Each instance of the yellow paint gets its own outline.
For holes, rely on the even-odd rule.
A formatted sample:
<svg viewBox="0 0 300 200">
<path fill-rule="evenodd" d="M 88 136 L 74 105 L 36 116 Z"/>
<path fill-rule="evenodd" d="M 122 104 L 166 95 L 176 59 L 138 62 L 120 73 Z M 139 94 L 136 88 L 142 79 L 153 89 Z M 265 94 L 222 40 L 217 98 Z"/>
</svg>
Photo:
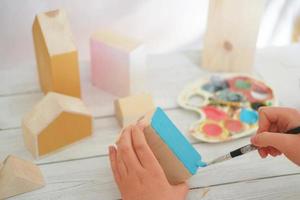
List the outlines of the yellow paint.
<svg viewBox="0 0 300 200">
<path fill-rule="evenodd" d="M 42 131 L 40 135 L 38 135 L 38 147 L 39 155 L 42 156 L 79 140 L 91 135 L 92 131 L 92 117 L 78 114 L 70 113 L 63 112 L 60 116 L 55 119 L 47 128 Z"/>
<path fill-rule="evenodd" d="M 86 107 L 81 99 L 57 93 L 50 92 L 44 96 L 42 100 L 35 105 L 30 112 L 25 115 L 22 122 L 22 126 L 25 146 L 32 154 L 35 158 L 55 151 L 61 148 L 91 135 L 92 133 L 93 119 L 91 114 Z"/>
<path fill-rule="evenodd" d="M 37 15 L 34 21 L 32 29 L 33 34 L 33 38 L 40 82 L 41 88 L 45 94 L 50 91 L 53 91 L 72 96 L 81 97 L 80 80 L 77 51 L 73 41 L 72 34 L 65 13 L 61 10 L 54 11 Z"/>
</svg>

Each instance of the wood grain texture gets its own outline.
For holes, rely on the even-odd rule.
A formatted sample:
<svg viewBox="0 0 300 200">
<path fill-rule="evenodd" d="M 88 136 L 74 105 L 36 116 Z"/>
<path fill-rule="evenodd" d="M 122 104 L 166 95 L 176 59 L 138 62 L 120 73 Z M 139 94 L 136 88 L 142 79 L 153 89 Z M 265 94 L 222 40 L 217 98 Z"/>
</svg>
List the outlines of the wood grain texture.
<svg viewBox="0 0 300 200">
<path fill-rule="evenodd" d="M 46 96 L 41 99 L 38 104 L 35 105 L 30 112 L 25 115 L 22 122 L 22 126 L 25 145 L 35 158 L 51 153 L 70 144 L 92 135 L 92 130 L 93 118 L 90 112 L 79 98 L 74 97 L 52 92 L 48 92 Z"/>
<path fill-rule="evenodd" d="M 263 12 L 265 1 L 263 0 L 254 0 L 250 1 L 246 0 L 210 0 L 209 5 L 207 28 L 204 39 L 204 45 L 202 65 L 203 68 L 213 71 L 224 72 L 251 72 L 253 69 L 254 58 L 257 38 L 261 16 Z"/>
<path fill-rule="evenodd" d="M 119 99 L 114 101 L 114 104 L 115 116 L 119 123 L 121 127 L 127 126 L 131 123 L 135 123 L 138 119 L 148 112 L 154 109 L 155 109 L 155 104 L 154 104 L 152 96 L 148 94 L 138 94 L 140 95 L 135 95 L 122 98 Z"/>
<path fill-rule="evenodd" d="M 40 188 L 44 186 L 45 182 L 41 171 L 38 166 L 31 162 L 12 155 L 9 155 L 3 162 L 3 167 L 0 173 L 0 199 L 5 199 L 17 195 L 35 190 Z"/>
<path fill-rule="evenodd" d="M 29 194 L 22 195 L 19 199 L 40 199 L 45 197 L 51 195 L 51 199 L 116 199 L 121 197 L 114 182 L 109 165 L 109 161 L 107 157 L 98 157 L 96 158 L 92 158 L 65 162 L 42 165 L 40 167 L 47 181 L 47 187 Z M 253 181 L 254 183 L 251 190 L 254 190 L 258 186 L 263 187 L 259 184 L 255 184 L 255 180 L 258 183 L 260 179 L 268 177 L 269 178 L 281 176 L 283 171 L 285 172 L 284 175 L 291 174 L 295 174 L 299 173 L 299 169 L 292 171 L 284 171 L 287 168 L 283 166 L 291 167 L 286 161 L 282 160 L 279 162 L 275 162 L 271 159 L 269 159 L 259 167 L 255 165 L 262 160 L 257 160 L 250 167 L 241 160 L 229 162 L 225 165 L 214 166 L 214 168 L 208 168 L 198 173 L 199 177 L 195 180 L 189 182 L 189 188 L 203 188 L 226 185 L 234 183 L 239 183 L 243 186 L 245 182 Z M 224 194 L 233 197 L 238 196 L 242 187 L 236 188 L 238 189 L 232 191 L 232 194 L 224 192 Z M 276 184 L 278 188 L 283 188 L 280 183 Z M 295 182 L 300 185 L 300 178 Z M 216 195 L 222 195 L 222 193 L 216 193 Z M 252 166 L 254 170 L 249 170 Z M 278 164 L 284 161 L 282 165 Z M 267 165 L 266 162 L 272 162 Z M 235 171 L 231 172 L 234 167 Z M 272 193 L 272 190 L 267 191 Z M 295 193 L 290 194 L 295 196 Z"/>
<path fill-rule="evenodd" d="M 205 72 L 201 72 L 194 64 L 189 61 L 189 58 L 181 54 L 174 54 L 171 56 L 154 56 L 148 68 L 147 84 L 149 89 L 149 93 L 153 96 L 154 102 L 164 108 L 171 108 L 178 107 L 176 101 L 178 93 L 181 91 L 186 84 L 198 78 L 203 74 L 207 74 Z M 28 88 L 21 86 L 21 80 L 17 87 L 12 87 L 10 91 L 2 84 L 0 86 L 0 92 L 2 91 L 6 94 L 15 94 L 15 90 L 19 95 L 6 95 L 0 98 L 0 110 L 7 110 L 4 112 L 0 112 L 0 129 L 6 129 L 20 126 L 20 122 L 25 113 L 29 112 L 30 108 L 37 103 L 42 96 L 42 93 L 35 91 L 36 85 L 31 85 L 32 81 L 23 80 L 23 82 Z M 113 101 L 119 98 L 107 93 L 93 86 L 90 81 L 89 63 L 83 61 L 81 65 L 82 91 L 82 99 L 92 113 L 94 117 L 98 118 L 99 117 L 112 116 L 114 113 Z M 24 73 L 35 73 L 30 65 L 24 67 Z M 163 76 L 157 76 L 157 72 L 158 68 L 163 73 L 168 74 L 170 78 L 167 79 Z M 15 71 L 6 72 L 6 76 L 13 76 Z M 14 85 L 11 80 L 7 80 L 4 84 Z M 28 89 L 33 90 L 35 93 L 28 93 Z M 30 77 L 34 75 L 23 75 L 26 77 Z M 155 60 L 156 57 L 159 60 Z M 178 76 L 179 73 L 182 76 Z"/>
<path fill-rule="evenodd" d="M 54 199 L 58 200 L 77 199 L 119 199 L 120 195 L 113 180 L 107 156 L 107 147 L 114 142 L 120 130 L 116 120 L 113 116 L 113 101 L 115 97 L 93 87 L 90 83 L 89 66 L 88 62 L 83 62 L 81 69 L 84 101 L 92 111 L 96 119 L 94 124 L 95 130 L 93 137 L 81 141 L 57 153 L 35 161 L 30 153 L 25 150 L 20 126 L 21 118 L 43 95 L 37 88 L 37 83 L 35 68 L 31 65 L 13 68 L 0 69 L 0 78 L 3 82 L 0 86 L 0 125 L 0 136 L 0 160 L 13 153 L 26 159 L 33 161 L 39 165 L 47 181 L 47 186 L 40 190 L 18 196 L 11 199 Z M 300 199 L 298 188 L 300 184 L 299 167 L 292 164 L 286 159 L 282 157 L 278 158 L 261 160 L 256 152 L 223 163 L 199 170 L 197 174 L 188 181 L 191 189 L 187 199 L 260 199 L 267 200 L 292 199 Z M 159 56 L 151 56 L 149 60 L 149 77 L 155 77 L 158 67 L 163 74 L 168 74 L 170 78 L 156 77 L 156 81 L 148 81 L 149 87 L 157 105 L 168 109 L 167 114 L 183 133 L 187 133 L 190 123 L 196 120 L 198 116 L 186 111 L 177 108 L 176 97 L 183 86 L 207 73 L 199 70 L 198 65 L 199 51 L 193 51 Z M 276 63 L 291 66 L 297 66 L 300 61 L 296 53 L 300 50 L 300 45 L 291 47 L 279 48 L 272 48 L 267 51 L 263 50 L 256 60 L 259 67 Z M 188 139 L 193 143 L 195 147 L 203 156 L 204 161 L 208 161 L 224 153 L 248 143 L 250 138 L 242 138 L 235 141 L 219 144 L 198 143 L 187 134 Z M 19 79 L 10 79 L 16 74 L 18 74 Z"/>
<path fill-rule="evenodd" d="M 189 194 L 187 199 L 190 200 L 196 199 L 207 200 L 258 200 L 256 199 L 265 200 L 296 200 L 300 198 L 300 192 L 298 188 L 300 187 L 300 174 L 295 175 L 290 175 L 270 178 L 258 180 L 250 180 L 243 182 L 239 182 L 223 185 L 209 187 L 205 187 L 200 189 L 192 189 Z"/>
<path fill-rule="evenodd" d="M 77 50 L 74 43 L 72 34 L 65 11 L 63 10 L 55 10 L 38 14 L 34 20 L 32 31 L 39 78 L 40 86 L 44 93 L 51 91 L 57 92 L 72 96 L 79 97 L 81 96 L 80 79 L 78 65 L 78 57 Z"/>
</svg>

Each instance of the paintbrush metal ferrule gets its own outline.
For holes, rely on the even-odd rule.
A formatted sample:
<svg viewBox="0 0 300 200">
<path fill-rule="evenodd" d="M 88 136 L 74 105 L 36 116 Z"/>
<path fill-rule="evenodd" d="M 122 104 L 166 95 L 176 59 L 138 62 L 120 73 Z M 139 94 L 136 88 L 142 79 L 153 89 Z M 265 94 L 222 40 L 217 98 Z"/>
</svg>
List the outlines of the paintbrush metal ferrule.
<svg viewBox="0 0 300 200">
<path fill-rule="evenodd" d="M 226 154 L 226 155 L 221 156 L 215 159 L 210 162 L 207 163 L 207 166 L 210 165 L 214 164 L 228 160 L 232 158 L 230 154 Z"/>
<path fill-rule="evenodd" d="M 259 148 L 251 144 L 249 144 L 242 147 L 230 152 L 230 153 L 217 158 L 217 159 L 212 160 L 212 161 L 207 163 L 207 166 L 210 165 L 222 162 L 233 158 L 238 156 L 243 155 L 250 152 L 258 149 Z M 289 130 L 286 132 L 284 133 L 287 134 L 300 134 L 300 126 Z"/>
<path fill-rule="evenodd" d="M 209 165 L 219 163 L 233 158 L 250 152 L 258 149 L 257 147 L 251 144 L 247 144 L 249 145 L 246 145 L 242 147 L 230 152 L 230 153 L 219 157 L 210 162 L 207 163 L 207 165 Z"/>
</svg>

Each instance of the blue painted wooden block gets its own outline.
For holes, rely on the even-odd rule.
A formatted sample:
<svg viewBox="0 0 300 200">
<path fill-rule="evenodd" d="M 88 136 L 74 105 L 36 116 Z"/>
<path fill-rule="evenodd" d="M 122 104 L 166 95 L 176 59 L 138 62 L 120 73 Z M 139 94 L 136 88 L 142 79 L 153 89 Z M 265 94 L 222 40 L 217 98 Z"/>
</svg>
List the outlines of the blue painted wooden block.
<svg viewBox="0 0 300 200">
<path fill-rule="evenodd" d="M 201 156 L 182 134 L 178 128 L 172 122 L 161 108 L 157 108 L 154 112 L 152 112 L 145 116 L 145 119 L 148 123 L 145 129 L 145 136 L 148 143 L 154 154 L 158 160 L 164 171 L 170 183 L 177 184 L 185 181 L 197 172 L 197 169 L 207 165 L 201 160 Z"/>
</svg>

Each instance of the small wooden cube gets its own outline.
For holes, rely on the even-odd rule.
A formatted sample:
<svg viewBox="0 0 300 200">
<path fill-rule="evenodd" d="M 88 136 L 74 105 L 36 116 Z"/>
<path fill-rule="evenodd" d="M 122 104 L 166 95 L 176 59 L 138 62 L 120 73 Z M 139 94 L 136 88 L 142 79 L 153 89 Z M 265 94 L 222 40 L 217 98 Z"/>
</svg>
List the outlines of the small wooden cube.
<svg viewBox="0 0 300 200">
<path fill-rule="evenodd" d="M 44 93 L 51 91 L 77 97 L 81 97 L 80 79 L 78 63 L 78 55 L 65 11 L 63 10 L 56 10 L 38 14 L 35 18 L 32 29 L 35 52 L 39 76 L 40 86 Z"/>
<path fill-rule="evenodd" d="M 92 123 L 93 117 L 84 104 L 81 99 L 57 93 L 49 92 L 24 118 L 22 122 L 22 126 L 25 145 L 35 158 L 48 154 L 77 141 L 92 135 Z"/>
<path fill-rule="evenodd" d="M 90 41 L 91 69 L 92 83 L 97 87 L 117 96 L 123 97 L 141 92 L 143 92 L 145 88 L 146 66 L 146 56 L 144 47 L 139 41 L 111 31 L 101 31 L 103 32 L 98 32 L 92 35 Z"/>
<path fill-rule="evenodd" d="M 196 173 L 198 168 L 206 166 L 206 164 L 200 160 L 202 159 L 200 155 L 182 134 L 179 130 L 168 117 L 161 108 L 158 108 L 154 111 L 152 111 L 145 115 L 143 119 L 142 119 L 147 125 L 144 131 L 145 137 L 149 146 L 163 169 L 169 182 L 172 184 L 177 184 L 181 183 L 185 181 L 189 178 Z"/>
<path fill-rule="evenodd" d="M 151 95 L 145 94 L 139 94 L 141 95 L 130 96 L 122 98 L 119 99 L 114 102 L 115 110 L 115 114 L 118 121 L 121 127 L 123 127 L 135 122 L 146 113 L 155 108 L 155 106 L 152 98 Z"/>
<path fill-rule="evenodd" d="M 2 164 L 2 168 L 0 168 L 0 199 L 5 199 L 17 195 L 35 190 L 40 188 L 44 186 L 45 182 L 41 171 L 38 166 L 31 162 L 19 158 L 15 156 L 9 155 Z"/>
<path fill-rule="evenodd" d="M 265 0 L 209 0 L 209 6 L 207 28 L 204 38 L 204 45 L 202 57 L 202 67 L 212 71 L 225 72 L 251 72 L 253 67 L 258 31 L 265 4 Z"/>
</svg>

